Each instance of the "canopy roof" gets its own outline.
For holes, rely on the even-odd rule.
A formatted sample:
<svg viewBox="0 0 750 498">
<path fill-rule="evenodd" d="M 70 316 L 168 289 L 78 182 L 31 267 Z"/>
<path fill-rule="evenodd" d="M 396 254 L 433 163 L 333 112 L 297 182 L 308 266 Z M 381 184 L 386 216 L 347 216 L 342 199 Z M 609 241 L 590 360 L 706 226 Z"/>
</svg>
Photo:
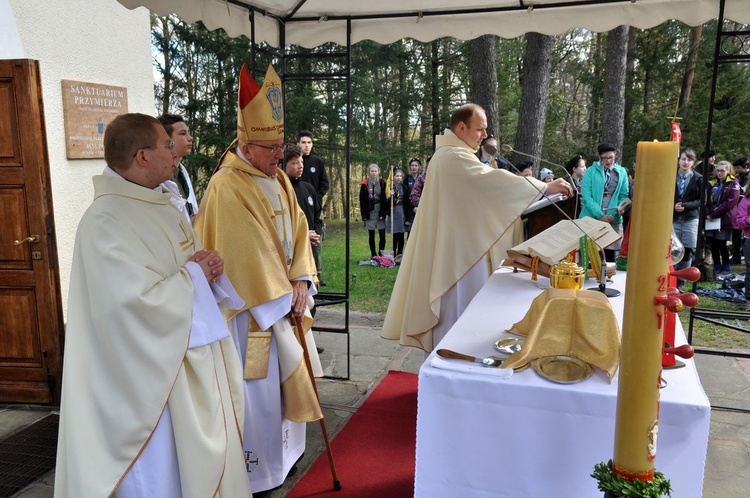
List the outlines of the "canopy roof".
<svg viewBox="0 0 750 498">
<path fill-rule="evenodd" d="M 282 45 L 281 26 L 285 26 L 283 43 L 312 47 L 328 42 L 347 45 L 347 22 L 351 20 L 351 44 L 367 39 L 386 44 L 408 37 L 425 42 L 444 36 L 467 40 L 486 34 L 495 34 L 505 38 L 513 38 L 528 32 L 537 32 L 550 35 L 559 34 L 574 28 L 585 28 L 591 31 L 602 32 L 624 24 L 646 29 L 674 18 L 694 27 L 719 16 L 719 0 L 356 0 L 117 0 L 129 9 L 144 6 L 159 15 L 175 14 L 186 22 L 202 21 L 211 30 L 221 27 L 231 36 L 245 35 L 251 38 L 252 28 L 249 12 L 255 12 L 255 43 L 266 42 L 275 47 Z M 750 0 L 726 0 L 724 17 L 743 24 L 750 24 Z"/>
</svg>

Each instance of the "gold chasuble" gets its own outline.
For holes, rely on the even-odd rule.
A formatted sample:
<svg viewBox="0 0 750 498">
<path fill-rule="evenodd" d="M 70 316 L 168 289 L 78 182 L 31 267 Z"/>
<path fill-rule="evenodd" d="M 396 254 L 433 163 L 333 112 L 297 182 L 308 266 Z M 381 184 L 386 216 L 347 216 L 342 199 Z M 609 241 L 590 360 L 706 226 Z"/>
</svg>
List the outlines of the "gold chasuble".
<svg viewBox="0 0 750 498">
<path fill-rule="evenodd" d="M 547 185 L 532 178 L 526 179 L 504 170 L 495 169 L 480 162 L 474 150 L 447 128 L 443 136 L 436 136 L 436 150 L 430 162 L 422 197 L 391 297 L 383 327 L 382 338 L 397 340 L 403 345 L 421 348 L 428 352 L 433 349 L 432 329 L 438 324 L 442 296 L 484 258 L 495 268 L 508 249 L 518 242 L 518 217 L 540 194 L 528 181 L 543 191 Z"/>
<path fill-rule="evenodd" d="M 242 451 L 240 422 L 244 416 L 239 360 L 231 337 L 189 349 L 194 301 L 194 283 L 184 264 L 200 247 L 197 236 L 184 216 L 170 202 L 171 193 L 160 193 L 117 178 L 97 175 L 94 179 L 95 199 L 80 221 L 76 236 L 69 296 L 55 490 L 55 497 L 95 498 L 112 496 L 149 442 L 167 405 L 174 435 L 182 497 L 239 497 L 250 496 Z"/>
<path fill-rule="evenodd" d="M 195 226 L 205 247 L 218 250 L 225 258 L 225 272 L 246 304 L 241 310 L 232 310 L 225 316 L 229 321 L 241 312 L 292 293 L 291 280 L 316 274 L 305 217 L 298 205 L 293 188 L 287 176 L 279 168 L 275 177 L 269 177 L 237 155 L 231 146 L 222 159 L 203 198 Z M 246 352 L 244 377 L 247 381 L 267 377 L 272 332 L 275 336 L 279 352 L 285 418 L 297 422 L 307 422 L 317 420 L 322 417 L 304 362 L 301 347 L 290 328 L 274 326 L 267 330 L 261 330 L 251 312 Z M 314 322 L 307 312 L 304 318 L 304 331 L 308 334 Z"/>
</svg>

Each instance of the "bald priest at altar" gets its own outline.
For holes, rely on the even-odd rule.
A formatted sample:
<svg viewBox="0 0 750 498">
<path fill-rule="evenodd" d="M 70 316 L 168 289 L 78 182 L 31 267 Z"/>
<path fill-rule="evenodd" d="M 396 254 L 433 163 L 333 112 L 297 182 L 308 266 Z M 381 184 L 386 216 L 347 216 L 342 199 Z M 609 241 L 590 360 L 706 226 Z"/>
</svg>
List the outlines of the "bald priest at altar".
<svg viewBox="0 0 750 498">
<path fill-rule="evenodd" d="M 420 203 L 390 301 L 383 328 L 382 337 L 399 341 L 402 345 L 418 347 L 430 352 L 447 332 L 489 277 L 492 271 L 506 256 L 506 251 L 521 241 L 522 227 L 519 217 L 543 193 L 572 195 L 571 185 L 559 178 L 550 184 L 519 176 L 507 170 L 493 168 L 482 163 L 475 154 L 486 135 L 487 122 L 485 112 L 479 105 L 467 104 L 454 111 L 450 121 L 450 128 L 436 138 L 436 151 L 432 158 Z"/>
</svg>

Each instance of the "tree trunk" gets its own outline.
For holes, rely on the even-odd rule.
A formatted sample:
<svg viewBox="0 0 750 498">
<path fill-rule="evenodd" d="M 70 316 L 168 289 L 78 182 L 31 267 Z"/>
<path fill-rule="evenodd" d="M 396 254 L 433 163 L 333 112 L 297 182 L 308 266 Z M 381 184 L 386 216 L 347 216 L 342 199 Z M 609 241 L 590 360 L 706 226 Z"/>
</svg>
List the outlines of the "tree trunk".
<svg viewBox="0 0 750 498">
<path fill-rule="evenodd" d="M 690 44 L 687 61 L 687 66 L 683 78 L 681 91 L 678 105 L 678 109 L 682 111 L 688 107 L 694 78 L 698 53 L 698 48 L 702 35 L 702 25 L 700 25 L 692 28 Z"/>
<path fill-rule="evenodd" d="M 637 29 L 631 26 L 629 30 L 627 47 L 626 78 L 625 107 L 624 116 L 624 137 L 625 143 L 632 143 L 632 129 L 634 124 L 631 118 L 632 112 L 635 102 L 633 88 L 636 74 L 636 56 Z"/>
<path fill-rule="evenodd" d="M 432 144 L 432 138 L 433 132 L 432 125 L 434 118 L 434 110 L 437 104 L 431 100 L 436 97 L 436 90 L 435 83 L 436 77 L 433 73 L 433 69 L 435 62 L 432 52 L 432 42 L 428 44 L 421 44 L 422 59 L 423 59 L 421 71 L 424 75 L 423 83 L 424 87 L 420 112 L 420 150 L 428 150 Z M 423 164 L 426 158 L 422 158 Z"/>
<path fill-rule="evenodd" d="M 409 139 L 410 124 L 409 119 L 409 114 L 412 108 L 409 96 L 409 86 L 407 74 L 408 73 L 406 61 L 407 55 L 404 53 L 398 57 L 398 82 L 397 99 L 398 113 L 399 135 L 399 145 L 406 143 Z M 405 51 L 404 41 L 402 40 L 400 44 L 401 49 Z"/>
<path fill-rule="evenodd" d="M 515 149 L 538 158 L 541 157 L 549 94 L 551 62 L 554 37 L 537 33 L 526 33 L 526 46 L 522 76 L 522 90 L 515 144 Z M 539 165 L 539 159 L 533 159 L 535 173 Z M 522 160 L 526 157 L 514 157 L 515 161 Z M 558 171 L 558 176 L 564 172 Z"/>
<path fill-rule="evenodd" d="M 471 73 L 472 101 L 484 108 L 487 116 L 487 133 L 497 136 L 499 119 L 497 71 L 496 64 L 497 55 L 496 50 L 497 37 L 493 35 L 484 35 L 471 41 Z"/>
<path fill-rule="evenodd" d="M 170 107 L 170 103 L 172 92 L 172 81 L 173 77 L 172 70 L 172 53 L 170 46 L 172 36 L 172 32 L 170 28 L 170 21 L 168 16 L 162 17 L 153 17 L 153 23 L 157 19 L 161 26 L 161 38 L 157 44 L 164 59 L 162 75 L 163 83 L 163 91 L 161 97 L 161 114 L 169 113 Z"/>
<path fill-rule="evenodd" d="M 431 41 L 430 76 L 430 84 L 431 118 L 432 132 L 429 137 L 431 145 L 429 149 L 434 150 L 435 144 L 435 136 L 439 134 L 442 130 L 441 128 L 440 117 L 441 99 L 439 73 L 439 40 Z"/>
<path fill-rule="evenodd" d="M 618 155 L 621 159 L 624 136 L 625 90 L 627 61 L 628 33 L 628 25 L 622 25 L 609 32 L 607 37 L 605 71 L 604 78 L 604 100 L 602 122 L 602 141 L 612 143 L 619 151 Z"/>
<path fill-rule="evenodd" d="M 438 124 L 438 134 L 442 133 L 443 129 L 448 128 L 449 122 L 445 117 L 450 115 L 453 109 L 450 110 L 452 94 L 450 85 L 452 73 L 450 64 L 445 63 L 445 60 L 454 49 L 455 41 L 447 38 L 444 43 L 442 49 L 441 66 L 439 70 L 440 78 L 439 89 L 440 87 L 440 104 Z"/>
<path fill-rule="evenodd" d="M 591 55 L 593 62 L 593 71 L 595 84 L 592 84 L 591 97 L 591 105 L 588 120 L 588 129 L 590 133 L 601 133 L 601 110 L 602 94 L 601 87 L 598 83 L 602 80 L 602 33 L 596 33 Z"/>
</svg>

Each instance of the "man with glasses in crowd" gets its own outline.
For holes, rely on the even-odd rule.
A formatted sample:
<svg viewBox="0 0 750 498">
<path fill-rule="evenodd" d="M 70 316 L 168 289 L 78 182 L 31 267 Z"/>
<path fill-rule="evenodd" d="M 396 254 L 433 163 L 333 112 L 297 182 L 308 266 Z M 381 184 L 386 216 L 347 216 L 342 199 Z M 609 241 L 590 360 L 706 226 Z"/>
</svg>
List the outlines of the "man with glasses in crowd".
<svg viewBox="0 0 750 498">
<path fill-rule="evenodd" d="M 304 363 L 302 346 L 295 336 L 295 322 L 300 321 L 305 331 L 305 343 L 316 376 L 323 375 L 311 330 L 312 320 L 309 309 L 315 290 L 313 279 L 316 271 L 312 255 L 307 222 L 299 206 L 290 180 L 279 166 L 283 158 L 284 118 L 280 79 L 270 65 L 262 86 L 257 85 L 244 64 L 240 73 L 237 139 L 223 155 L 205 193 L 196 222 L 196 229 L 205 247 L 219 250 L 226 259 L 226 273 L 245 303 L 241 310 L 227 315 L 244 370 L 245 419 L 244 444 L 248 474 L 254 494 L 281 486 L 305 450 L 305 423 L 322 418 L 312 382 Z"/>
<path fill-rule="evenodd" d="M 629 196 L 629 183 L 627 170 L 616 162 L 617 148 L 609 143 L 601 143 L 598 147 L 599 161 L 594 162 L 586 171 L 581 182 L 582 208 L 579 218 L 586 216 L 609 223 L 618 234 L 623 235 L 622 214 L 617 206 Z M 606 260 L 613 263 L 617 256 L 617 252 L 620 248 L 619 241 L 605 249 Z"/>
</svg>

